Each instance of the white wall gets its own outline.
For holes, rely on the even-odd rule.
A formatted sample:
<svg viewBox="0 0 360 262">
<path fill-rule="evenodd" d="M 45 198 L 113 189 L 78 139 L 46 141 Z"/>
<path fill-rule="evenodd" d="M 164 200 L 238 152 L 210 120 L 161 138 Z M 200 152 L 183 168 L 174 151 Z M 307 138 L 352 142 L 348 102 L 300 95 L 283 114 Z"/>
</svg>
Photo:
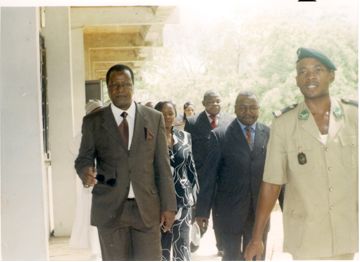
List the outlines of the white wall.
<svg viewBox="0 0 360 262">
<path fill-rule="evenodd" d="M 0 107 L 1 115 L 1 174 L 1 238 L 2 260 L 48 260 L 48 243 L 47 220 L 45 212 L 45 173 L 42 148 L 41 88 L 40 84 L 39 45 L 39 16 L 37 8 L 2 8 L 1 9 L 1 87 L 1 103 Z"/>
<path fill-rule="evenodd" d="M 2 244 L 1 235 L 1 207 L 0 209 L 0 260 L 2 260 L 2 255 L 1 242 Z M 0 151 L 0 204 L 1 202 L 1 172 L 2 168 L 1 161 L 1 150 Z M 1 144 L 2 136 L 1 137 L 2 131 L 1 133 L 2 125 L 2 121 L 0 121 L 0 148 L 1 148 Z M 2 103 L 2 99 L 3 97 L 1 85 L 0 86 L 0 106 Z M 1 15 L 2 9 L 0 6 L 0 37 L 1 35 Z M 1 51 L 1 41 L 0 43 L 0 61 L 4 61 L 2 60 Z M 0 113 L 1 111 L 1 105 L 0 107 Z"/>
<path fill-rule="evenodd" d="M 72 65 L 73 87 L 73 94 L 74 122 L 74 126 L 75 134 L 80 133 L 81 129 L 82 119 L 85 114 L 85 72 L 84 51 L 84 47 L 83 28 L 75 28 L 71 30 L 72 52 Z"/>
<path fill-rule="evenodd" d="M 73 94 L 72 67 L 70 19 L 69 7 L 47 7 L 45 10 L 46 23 L 45 27 L 42 31 L 45 39 L 47 62 L 48 86 L 49 116 L 49 139 L 51 155 L 53 189 L 55 236 L 69 236 L 71 232 L 75 208 L 75 178 L 73 157 L 71 153 L 70 148 L 75 132 L 74 123 Z"/>
</svg>

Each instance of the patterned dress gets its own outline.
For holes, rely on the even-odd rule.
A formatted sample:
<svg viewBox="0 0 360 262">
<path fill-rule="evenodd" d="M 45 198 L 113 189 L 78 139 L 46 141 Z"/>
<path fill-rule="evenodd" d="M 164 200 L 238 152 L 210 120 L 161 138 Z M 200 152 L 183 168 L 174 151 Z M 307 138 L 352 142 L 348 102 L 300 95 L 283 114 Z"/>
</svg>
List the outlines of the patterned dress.
<svg viewBox="0 0 360 262">
<path fill-rule="evenodd" d="M 177 203 L 177 212 L 174 223 L 170 232 L 161 232 L 162 254 L 162 261 L 169 261 L 172 247 L 172 260 L 179 261 L 190 260 L 190 242 L 191 208 L 196 202 L 196 198 L 199 190 L 198 179 L 192 154 L 191 145 L 191 135 L 185 131 L 173 129 L 173 134 L 174 144 L 172 148 L 169 148 L 169 153 L 172 172 L 174 181 Z"/>
</svg>

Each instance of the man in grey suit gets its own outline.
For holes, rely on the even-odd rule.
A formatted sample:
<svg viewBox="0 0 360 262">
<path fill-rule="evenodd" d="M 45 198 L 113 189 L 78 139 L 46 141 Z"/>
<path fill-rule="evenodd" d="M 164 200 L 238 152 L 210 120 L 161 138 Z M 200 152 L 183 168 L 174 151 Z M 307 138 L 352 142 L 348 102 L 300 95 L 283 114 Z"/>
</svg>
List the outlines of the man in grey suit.
<svg viewBox="0 0 360 262">
<path fill-rule="evenodd" d="M 127 66 L 119 64 L 111 67 L 107 72 L 106 81 L 110 98 L 112 103 L 101 110 L 84 117 L 82 129 L 82 139 L 78 157 L 75 162 L 75 168 L 85 187 L 94 186 L 92 193 L 91 224 L 98 227 L 102 256 L 103 260 L 161 260 L 160 227 L 165 231 L 170 229 L 174 220 L 176 209 L 176 201 L 174 187 L 168 155 L 163 117 L 161 113 L 133 101 L 133 92 L 134 76 L 132 70 Z"/>
<path fill-rule="evenodd" d="M 203 180 L 207 180 L 207 174 L 204 174 L 204 165 L 209 149 L 209 143 L 210 133 L 213 128 L 225 126 L 234 118 L 226 113 L 220 113 L 221 109 L 221 100 L 220 95 L 217 91 L 209 90 L 205 92 L 202 103 L 206 109 L 198 115 L 187 118 L 185 125 L 184 130 L 190 133 L 192 138 L 192 149 L 196 168 L 199 179 L 199 187 L 201 191 Z M 217 229 L 217 217 L 218 215 L 215 209 L 212 210 L 213 224 L 216 239 L 216 243 L 219 253 L 217 254 L 222 255 L 222 249 L 221 238 Z M 201 234 L 204 234 L 207 228 L 207 219 L 206 221 L 198 222 L 204 224 L 200 226 Z M 192 246 L 193 252 L 199 247 Z"/>
<path fill-rule="evenodd" d="M 210 209 L 214 206 L 218 214 L 218 225 L 224 249 L 224 253 L 223 260 L 244 260 L 243 252 L 250 238 L 255 218 L 254 216 L 256 208 L 257 198 L 263 174 L 267 144 L 269 136 L 269 128 L 263 124 L 257 122 L 259 111 L 259 106 L 256 96 L 251 92 L 240 92 L 236 98 L 235 111 L 237 118 L 226 127 L 217 128 L 212 131 L 210 139 L 209 152 L 204 169 L 207 179 L 203 181 L 198 198 L 196 209 L 196 221 L 206 221 L 209 217 Z M 267 232 L 263 235 L 266 241 Z"/>
</svg>

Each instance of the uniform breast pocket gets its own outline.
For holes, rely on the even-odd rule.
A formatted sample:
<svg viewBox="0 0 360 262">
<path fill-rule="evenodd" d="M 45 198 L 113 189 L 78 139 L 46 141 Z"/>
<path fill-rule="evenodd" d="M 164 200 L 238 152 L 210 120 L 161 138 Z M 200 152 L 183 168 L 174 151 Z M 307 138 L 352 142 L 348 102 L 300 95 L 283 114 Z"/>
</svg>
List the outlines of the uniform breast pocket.
<svg viewBox="0 0 360 262">
<path fill-rule="evenodd" d="M 345 167 L 356 167 L 356 165 L 358 158 L 358 153 L 357 136 L 353 135 L 344 136 L 346 135 L 344 135 L 339 137 L 341 148 L 342 163 L 343 163 Z"/>
<path fill-rule="evenodd" d="M 316 159 L 314 155 L 314 151 L 312 148 L 308 147 L 304 147 L 300 148 L 296 148 L 298 149 L 289 150 L 287 153 L 288 163 L 288 167 L 291 173 L 296 174 L 300 173 L 301 174 L 308 175 L 316 173 L 315 170 L 316 166 L 315 161 L 316 163 Z"/>
</svg>

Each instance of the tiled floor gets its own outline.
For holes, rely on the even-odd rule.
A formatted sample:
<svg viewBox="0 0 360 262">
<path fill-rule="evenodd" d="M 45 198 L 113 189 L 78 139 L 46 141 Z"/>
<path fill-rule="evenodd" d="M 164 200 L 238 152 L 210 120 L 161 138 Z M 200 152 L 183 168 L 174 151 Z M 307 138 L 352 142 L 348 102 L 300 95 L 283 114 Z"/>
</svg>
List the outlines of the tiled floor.
<svg viewBox="0 0 360 262">
<path fill-rule="evenodd" d="M 69 238 L 67 237 L 54 237 L 50 239 L 50 246 L 49 250 L 50 256 L 49 256 L 51 261 L 82 261 L 95 260 L 95 259 L 91 257 L 91 253 L 89 250 L 85 249 L 73 249 L 69 247 Z"/>
<path fill-rule="evenodd" d="M 92 256 L 90 251 L 86 249 L 73 249 L 68 246 L 69 238 L 65 237 L 55 237 L 50 240 L 50 260 L 55 261 L 68 261 L 72 260 L 81 261 L 94 261 L 98 259 Z M 266 256 L 268 260 L 291 260 L 291 256 L 282 252 L 282 219 L 280 210 L 276 210 L 272 213 L 271 222 L 271 229 L 268 236 L 267 252 Z M 196 252 L 192 254 L 192 261 L 220 261 L 221 257 L 217 256 L 217 250 L 215 244 L 215 240 L 211 224 L 209 224 L 209 229 L 201 240 L 200 247 Z"/>
<path fill-rule="evenodd" d="M 271 228 L 268 236 L 266 260 L 281 260 L 288 261 L 293 259 L 290 254 L 282 252 L 283 229 L 282 228 L 282 214 L 278 207 L 276 207 L 271 216 Z M 90 251 L 85 249 L 73 249 L 68 246 L 69 238 L 59 237 L 55 237 L 50 240 L 50 260 L 55 261 L 94 261 L 98 260 L 97 258 L 92 256 Z M 201 240 L 200 247 L 196 252 L 192 254 L 192 261 L 220 261 L 221 257 L 217 256 L 217 250 L 215 244 L 215 239 L 211 224 L 209 224 L 209 229 L 205 234 Z M 353 260 L 358 260 L 358 253 Z"/>
</svg>

